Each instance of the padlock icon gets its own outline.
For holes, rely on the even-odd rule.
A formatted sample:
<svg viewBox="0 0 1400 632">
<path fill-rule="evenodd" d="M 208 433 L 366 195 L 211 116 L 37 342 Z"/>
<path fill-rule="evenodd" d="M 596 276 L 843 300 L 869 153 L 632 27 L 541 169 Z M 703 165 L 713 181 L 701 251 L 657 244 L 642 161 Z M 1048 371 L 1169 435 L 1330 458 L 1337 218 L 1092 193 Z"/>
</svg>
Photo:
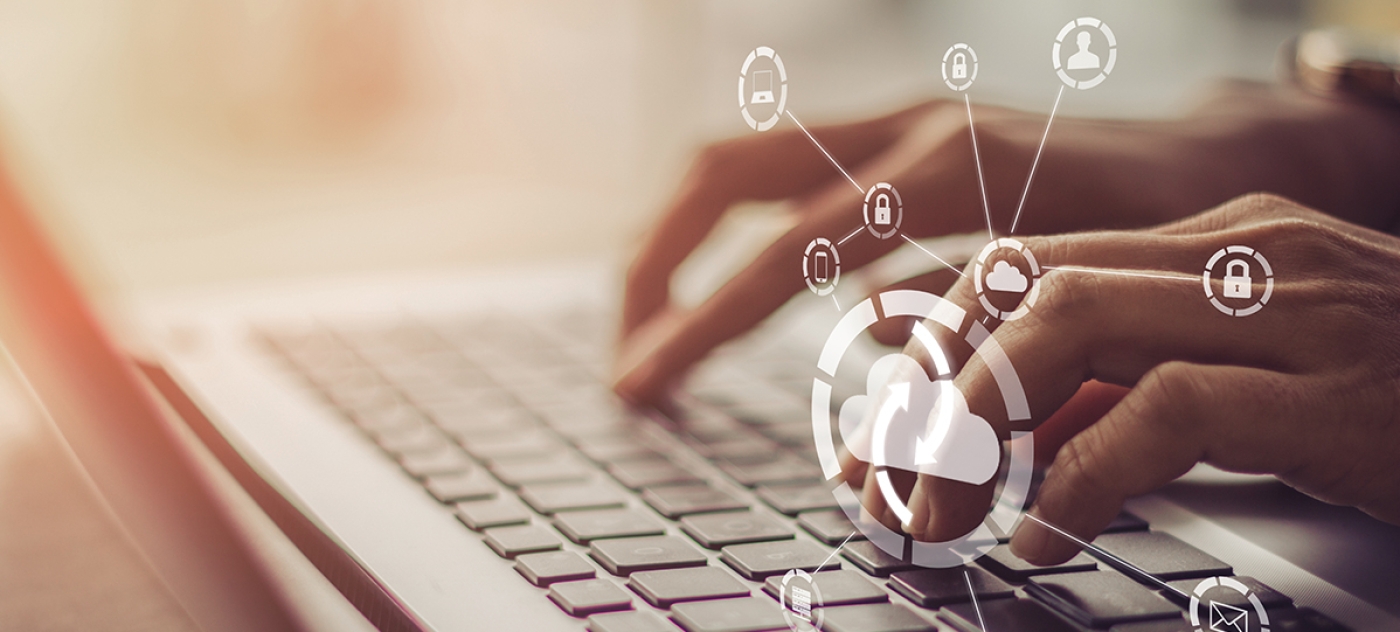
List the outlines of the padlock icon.
<svg viewBox="0 0 1400 632">
<path fill-rule="evenodd" d="M 877 225 L 889 225 L 891 222 L 891 215 L 890 200 L 887 194 L 881 193 L 877 195 L 875 203 L 874 222 Z"/>
<path fill-rule="evenodd" d="M 1251 297 L 1252 282 L 1248 263 L 1242 260 L 1232 260 L 1227 263 L 1223 295 L 1227 298 L 1247 299 Z"/>
<path fill-rule="evenodd" d="M 967 73 L 966 57 L 963 53 L 959 52 L 954 54 L 952 68 L 952 79 L 966 79 Z"/>
</svg>

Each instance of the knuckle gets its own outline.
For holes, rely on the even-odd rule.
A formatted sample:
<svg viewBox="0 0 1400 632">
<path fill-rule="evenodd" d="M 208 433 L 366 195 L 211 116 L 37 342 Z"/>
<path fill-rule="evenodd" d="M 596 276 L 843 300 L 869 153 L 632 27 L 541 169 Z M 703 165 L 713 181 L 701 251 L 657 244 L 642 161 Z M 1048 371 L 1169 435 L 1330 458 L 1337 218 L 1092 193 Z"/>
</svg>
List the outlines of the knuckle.
<svg viewBox="0 0 1400 632">
<path fill-rule="evenodd" d="M 1109 457 L 1112 453 L 1102 432 L 1086 432 L 1078 435 L 1062 447 L 1057 455 L 1052 467 L 1057 477 L 1061 477 L 1071 488 L 1090 496 L 1101 496 L 1113 489 L 1115 477 L 1111 474 Z"/>
<path fill-rule="evenodd" d="M 1101 281 L 1096 274 L 1072 274 L 1052 270 L 1040 278 L 1040 297 L 1037 305 L 1031 309 L 1031 313 L 1037 313 L 1041 319 L 1052 322 L 1075 320 L 1094 310 L 1102 301 Z"/>
<path fill-rule="evenodd" d="M 1200 416 L 1199 412 L 1213 397 L 1214 386 L 1203 374 L 1186 362 L 1168 362 L 1152 369 L 1138 383 L 1139 396 L 1125 400 L 1131 414 L 1155 424 L 1163 424 L 1171 426 L 1173 432 L 1184 432 L 1194 427 Z"/>
</svg>

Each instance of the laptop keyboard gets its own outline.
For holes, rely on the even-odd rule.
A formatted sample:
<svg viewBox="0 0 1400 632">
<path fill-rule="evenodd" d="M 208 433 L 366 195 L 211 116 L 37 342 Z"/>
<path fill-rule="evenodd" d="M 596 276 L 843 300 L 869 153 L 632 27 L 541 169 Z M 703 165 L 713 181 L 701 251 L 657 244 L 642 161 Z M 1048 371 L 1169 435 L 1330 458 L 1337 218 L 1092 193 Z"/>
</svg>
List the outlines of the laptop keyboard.
<svg viewBox="0 0 1400 632">
<path fill-rule="evenodd" d="M 594 632 L 670 630 L 739 632 L 790 628 L 778 604 L 783 575 L 794 568 L 814 573 L 824 631 L 958 630 L 1031 631 L 1107 629 L 1123 632 L 1192 630 L 1183 602 L 1082 555 L 1056 567 L 1030 567 L 1001 545 L 965 569 L 923 569 L 885 553 L 863 538 L 838 508 L 817 464 L 808 412 L 813 366 L 812 360 L 769 348 L 725 347 L 689 381 L 679 421 L 629 410 L 606 387 L 608 325 L 597 313 L 579 312 L 544 318 L 470 317 L 451 322 L 401 321 L 379 327 L 325 327 L 262 331 L 261 338 L 274 355 L 461 521 L 463 537 L 478 539 L 540 591 L 541 607 L 559 607 Z M 1125 513 L 1095 543 L 1190 592 L 1199 578 L 1233 573 L 1229 565 Z M 1251 578 L 1241 578 L 1269 609 L 1271 630 L 1345 630 L 1314 610 L 1294 608 L 1291 599 Z"/>
</svg>

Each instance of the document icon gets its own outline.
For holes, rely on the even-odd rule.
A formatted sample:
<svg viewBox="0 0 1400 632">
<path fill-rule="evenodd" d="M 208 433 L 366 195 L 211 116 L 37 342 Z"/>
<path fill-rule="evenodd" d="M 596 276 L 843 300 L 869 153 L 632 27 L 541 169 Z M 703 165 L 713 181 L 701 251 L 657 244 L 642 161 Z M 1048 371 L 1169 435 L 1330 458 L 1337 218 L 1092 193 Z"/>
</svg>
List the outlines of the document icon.
<svg viewBox="0 0 1400 632">
<path fill-rule="evenodd" d="M 1213 632 L 1248 632 L 1248 613 L 1245 609 L 1214 601 L 1209 601 L 1209 629 Z"/>
</svg>

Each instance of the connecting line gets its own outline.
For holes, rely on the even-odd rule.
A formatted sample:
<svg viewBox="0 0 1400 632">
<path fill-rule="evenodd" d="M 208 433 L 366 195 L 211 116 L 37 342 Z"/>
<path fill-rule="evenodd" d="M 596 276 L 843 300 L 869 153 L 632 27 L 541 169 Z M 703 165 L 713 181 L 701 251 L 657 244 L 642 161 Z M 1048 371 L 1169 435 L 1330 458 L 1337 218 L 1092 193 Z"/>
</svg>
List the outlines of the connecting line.
<svg viewBox="0 0 1400 632">
<path fill-rule="evenodd" d="M 1042 267 L 1048 270 L 1060 270 L 1070 272 L 1078 272 L 1133 277 L 1163 279 L 1185 281 L 1196 283 L 1200 283 L 1200 277 L 1193 277 L 1174 275 L 1157 274 L 1141 272 L 1118 270 L 1085 268 L 1074 266 L 1051 266 L 1047 265 Z"/>
<path fill-rule="evenodd" d="M 964 572 L 965 580 L 967 584 L 971 601 L 978 618 L 979 627 L 982 632 L 987 632 L 987 628 L 980 607 L 970 576 L 970 572 L 964 567 Z"/>
<path fill-rule="evenodd" d="M 1065 87 L 1061 85 L 1041 140 L 1033 161 L 1031 169 L 1011 226 L 1010 234 L 1014 234 L 1032 183 L 1039 160 L 1049 133 Z"/>
<path fill-rule="evenodd" d="M 852 538 L 857 533 L 854 531 L 846 537 L 832 552 L 825 560 L 812 571 L 814 574 L 821 571 L 841 550 Z"/>
<path fill-rule="evenodd" d="M 974 151 L 974 156 L 977 172 L 979 185 L 989 239 L 994 241 L 996 237 L 992 227 L 989 206 L 976 135 L 969 95 L 964 93 L 969 123 L 969 130 Z"/>
<path fill-rule="evenodd" d="M 790 109 L 784 111 L 809 139 L 825 156 L 831 163 L 858 191 L 863 197 L 866 192 L 836 160 L 792 113 Z"/>
<path fill-rule="evenodd" d="M 902 233 L 900 235 L 903 239 L 939 262 L 951 270 L 966 278 L 966 274 L 962 270 L 950 263 L 928 250 L 906 235 Z"/>
<path fill-rule="evenodd" d="M 838 241 L 837 244 L 838 246 L 842 245 L 849 240 L 867 228 L 863 225 L 858 227 L 850 233 Z"/>
<path fill-rule="evenodd" d="M 1024 517 L 1037 523 L 1080 546 L 1087 554 L 1130 576 L 1149 582 L 1171 592 L 1183 600 L 1189 600 L 1191 596 L 1150 573 L 1104 549 L 1082 539 L 1030 513 L 1024 513 Z"/>
<path fill-rule="evenodd" d="M 834 293 L 831 296 L 837 310 L 839 313 L 841 310 L 841 308 L 837 299 Z"/>
</svg>

